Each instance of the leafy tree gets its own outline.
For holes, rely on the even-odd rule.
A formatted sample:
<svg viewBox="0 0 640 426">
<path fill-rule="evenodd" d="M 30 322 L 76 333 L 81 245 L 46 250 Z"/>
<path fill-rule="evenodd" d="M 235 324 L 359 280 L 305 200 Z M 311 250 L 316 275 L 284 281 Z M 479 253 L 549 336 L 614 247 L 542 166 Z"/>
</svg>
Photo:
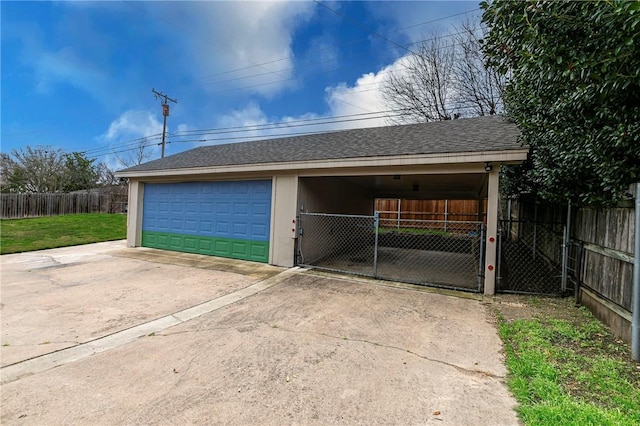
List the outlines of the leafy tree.
<svg viewBox="0 0 640 426">
<path fill-rule="evenodd" d="M 509 78 L 503 95 L 507 116 L 518 125 L 522 132 L 522 141 L 533 148 L 530 161 L 516 170 L 508 171 L 513 181 L 510 186 L 517 191 L 527 188 L 552 201 L 572 200 L 585 203 L 606 203 L 622 198 L 631 183 L 640 179 L 640 20 L 640 2 L 615 0 L 605 1 L 522 1 L 497 0 L 482 3 L 484 24 L 490 29 L 483 43 L 488 65 Z"/>
<path fill-rule="evenodd" d="M 62 177 L 63 183 L 62 192 L 69 192 L 81 190 L 88 190 L 94 188 L 99 180 L 100 172 L 97 165 L 94 165 L 95 159 L 86 158 L 86 154 L 78 152 L 73 152 L 70 154 L 65 154 L 65 166 L 64 173 Z"/>
<path fill-rule="evenodd" d="M 65 153 L 61 150 L 45 146 L 38 146 L 34 148 L 29 146 L 12 151 L 12 155 L 1 154 L 0 159 L 2 186 L 2 191 L 15 192 L 29 192 L 42 193 L 67 192 L 94 188 L 98 185 L 103 166 L 94 164 L 95 160 L 87 158 L 86 154 L 78 152 Z"/>
<path fill-rule="evenodd" d="M 11 156 L 5 153 L 0 153 L 0 192 L 8 192 L 11 190 L 10 185 L 10 179 L 14 171 L 15 167 L 15 163 L 11 157 Z"/>
<path fill-rule="evenodd" d="M 57 192 L 62 191 L 65 162 L 63 152 L 46 146 L 39 146 L 35 148 L 29 146 L 17 150 L 13 150 L 12 154 L 13 158 L 14 166 L 8 178 L 8 185 L 11 191 L 16 192 Z"/>
</svg>

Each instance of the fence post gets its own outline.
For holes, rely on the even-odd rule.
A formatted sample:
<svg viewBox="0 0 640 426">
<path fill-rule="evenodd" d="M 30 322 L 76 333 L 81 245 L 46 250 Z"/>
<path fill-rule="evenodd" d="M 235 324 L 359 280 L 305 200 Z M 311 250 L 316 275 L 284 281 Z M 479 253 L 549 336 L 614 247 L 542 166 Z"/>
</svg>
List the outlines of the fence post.
<svg viewBox="0 0 640 426">
<path fill-rule="evenodd" d="M 561 291 L 564 296 L 567 289 L 568 265 L 569 243 L 570 230 L 571 222 L 571 200 L 568 200 L 567 211 L 567 216 L 566 223 L 564 227 L 562 249 L 563 250 L 562 257 L 562 272 Z"/>
<path fill-rule="evenodd" d="M 512 226 L 512 199 L 508 197 L 507 202 L 507 217 L 508 223 L 507 227 L 508 231 L 508 236 L 509 240 L 511 240 Z"/>
<path fill-rule="evenodd" d="M 537 224 L 538 208 L 537 201 L 534 205 L 534 221 L 533 225 L 534 225 L 533 233 L 532 252 L 532 256 L 534 260 L 536 256 L 537 230 Z"/>
<path fill-rule="evenodd" d="M 378 245 L 379 223 L 379 212 L 376 211 L 374 214 L 374 251 L 373 274 L 373 278 L 377 277 L 377 265 Z"/>
<path fill-rule="evenodd" d="M 631 338 L 632 342 L 632 357 L 636 362 L 640 362 L 640 181 L 636 185 L 635 210 L 635 230 L 634 243 L 635 243 L 633 276 L 632 299 L 632 334 Z"/>
<path fill-rule="evenodd" d="M 583 248 L 582 243 L 577 243 L 576 245 L 578 253 L 576 257 L 576 263 L 575 270 L 576 278 L 575 280 L 574 299 L 575 306 L 578 307 L 579 305 L 579 298 L 580 288 L 582 276 L 583 252 Z"/>
<path fill-rule="evenodd" d="M 501 225 L 498 229 L 497 238 L 497 248 L 496 271 L 496 291 L 502 288 L 502 241 L 504 229 Z"/>
<path fill-rule="evenodd" d="M 401 199 L 398 199 L 397 219 L 397 229 L 401 228 L 400 227 L 401 217 Z"/>
<path fill-rule="evenodd" d="M 481 221 L 479 225 L 480 227 L 479 253 L 478 270 L 478 290 L 481 290 L 483 277 L 484 266 L 485 234 L 485 229 L 484 225 Z M 497 270 L 498 274 L 496 279 L 497 279 L 499 283 L 499 278 L 500 250 L 498 254 Z M 499 249 L 500 235 L 500 230 L 498 230 L 498 247 Z"/>
<path fill-rule="evenodd" d="M 445 203 L 444 222 L 444 232 L 447 232 L 448 230 L 448 199 L 445 199 Z"/>
</svg>

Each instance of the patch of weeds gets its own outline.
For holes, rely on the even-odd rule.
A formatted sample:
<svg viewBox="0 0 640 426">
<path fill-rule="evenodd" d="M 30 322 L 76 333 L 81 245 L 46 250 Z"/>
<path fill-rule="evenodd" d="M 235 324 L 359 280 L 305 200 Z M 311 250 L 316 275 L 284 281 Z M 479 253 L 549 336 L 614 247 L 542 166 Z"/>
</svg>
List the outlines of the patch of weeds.
<svg viewBox="0 0 640 426">
<path fill-rule="evenodd" d="M 7 347 L 11 345 L 9 343 L 5 343 L 1 345 L 4 347 Z"/>
<path fill-rule="evenodd" d="M 528 311 L 534 311 L 533 319 L 505 319 L 497 305 L 496 316 L 499 323 L 499 333 L 505 345 L 506 363 L 510 373 L 508 383 L 512 392 L 520 404 L 518 411 L 525 424 L 620 425 L 631 425 L 640 424 L 640 368 L 630 359 L 628 347 L 611 335 L 605 327 L 584 308 L 577 309 L 568 302 L 557 299 L 546 304 L 544 298 L 527 298 L 526 303 Z"/>
<path fill-rule="evenodd" d="M 542 298 L 538 297 L 531 297 L 528 302 L 532 306 L 540 307 L 544 303 Z"/>
</svg>

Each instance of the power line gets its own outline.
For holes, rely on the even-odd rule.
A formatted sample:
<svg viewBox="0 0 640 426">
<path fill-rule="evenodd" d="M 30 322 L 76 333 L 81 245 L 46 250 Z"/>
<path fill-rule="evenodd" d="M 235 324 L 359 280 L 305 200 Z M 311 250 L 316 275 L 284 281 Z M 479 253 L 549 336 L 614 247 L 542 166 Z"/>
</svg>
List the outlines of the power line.
<svg viewBox="0 0 640 426">
<path fill-rule="evenodd" d="M 463 15 L 480 9 L 473 9 L 473 10 L 452 15 L 436 19 L 422 23 L 416 24 L 409 27 L 405 27 L 405 29 L 415 27 L 429 23 L 445 19 L 456 16 Z M 261 64 L 255 64 L 241 69 L 244 70 L 252 68 L 271 63 L 277 62 L 284 59 L 291 58 L 291 56 L 281 59 L 271 61 Z M 368 90 L 360 90 L 352 91 L 352 93 L 359 93 L 363 92 L 377 90 L 375 89 Z M 284 81 L 292 80 L 293 79 L 288 79 L 275 82 L 267 83 L 263 83 L 263 85 L 272 84 L 278 83 Z M 137 111 L 126 114 L 126 115 L 143 113 L 147 111 Z M 237 70 L 232 70 L 217 74 L 220 75 L 234 72 Z M 249 76 L 245 77 L 239 77 L 232 80 L 255 77 L 256 76 Z M 257 87 L 262 85 L 253 85 L 255 86 L 252 86 L 238 89 L 237 90 L 241 90 L 252 87 Z M 319 72 L 307 77 L 316 76 L 322 74 L 322 72 Z M 414 43 L 408 44 L 411 45 L 417 43 L 423 42 L 430 39 L 426 39 Z M 139 7 L 136 4 L 135 7 L 149 13 L 148 11 Z M 274 74 L 272 71 L 268 73 L 262 73 L 257 76 L 261 76 L 269 73 Z M 214 82 L 211 84 L 219 84 L 223 82 Z M 449 37 L 452 35 L 446 35 L 441 38 Z M 35 131 L 33 132 L 45 131 L 44 129 Z M 145 138 L 139 138 L 137 140 L 147 139 Z M 369 83 L 372 84 L 378 84 L 376 83 Z M 235 91 L 236 89 L 230 89 Z M 435 38 L 440 38 L 439 36 Z M 219 91 L 215 93 L 220 93 Z M 171 22 L 165 21 L 169 23 Z M 229 80 L 225 80 L 224 82 Z M 134 6 L 133 4 L 130 5 Z M 324 5 L 321 6 L 325 7 Z"/>
<path fill-rule="evenodd" d="M 391 118 L 404 115 L 405 109 L 396 109 L 373 112 L 360 113 L 326 117 L 321 117 L 265 123 L 245 126 L 239 126 L 186 130 L 173 133 L 168 133 L 169 140 L 167 143 L 192 141 L 199 142 L 203 139 L 184 140 L 179 138 L 188 138 L 196 136 L 202 136 L 241 133 L 289 128 L 333 124 L 349 122 L 363 121 L 384 118 Z M 132 148 L 124 149 L 124 151 L 138 149 L 137 144 L 143 140 L 159 140 L 158 134 L 154 135 L 135 139 L 116 145 L 84 151 L 85 153 L 98 156 L 110 154 L 115 149 L 124 148 L 128 146 L 133 146 Z M 444 107 L 451 109 L 462 110 L 471 110 L 476 106 L 473 101 L 450 103 Z M 267 137 L 270 135 L 261 135 L 259 136 L 248 136 L 243 138 Z M 378 89 L 367 89 L 359 92 L 373 91 Z M 214 140 L 223 140 L 231 138 L 220 138 Z M 280 136 L 285 136 L 292 133 L 284 133 Z"/>
<path fill-rule="evenodd" d="M 405 46 L 398 43 L 372 30 L 367 26 L 358 21 L 331 8 L 324 3 L 317 0 L 312 0 L 317 4 L 323 7 L 346 20 L 350 21 L 362 28 L 369 33 L 376 36 L 412 54 L 416 54 Z"/>
<path fill-rule="evenodd" d="M 248 66 L 225 71 L 201 77 L 197 77 L 191 81 L 219 76 L 263 66 L 293 58 L 293 55 L 257 64 L 253 63 Z M 398 32 L 463 15 L 471 13 L 481 9 L 478 8 L 442 17 L 401 28 L 393 32 Z M 199 84 L 190 88 L 197 88 L 212 84 L 219 84 L 277 73 L 268 70 L 268 72 L 255 75 L 234 78 L 225 80 Z M 230 92 L 237 90 L 244 90 L 294 80 L 296 80 L 296 77 L 277 81 L 213 92 L 213 94 Z M 62 126 L 57 126 L 11 133 L 2 133 L 2 137 L 18 136 L 46 132 Z M 170 25 L 175 26 L 173 23 L 153 14 L 146 9 L 141 7 L 134 2 L 126 1 L 125 3 L 144 12 L 157 19 Z M 448 38 L 464 32 L 458 32 L 441 36 L 424 39 L 408 44 L 409 46 L 424 42 L 441 38 Z M 148 111 L 133 111 L 122 114 L 121 117 L 145 113 Z M 329 70 L 312 74 L 312 76 L 316 76 L 338 70 L 340 67 Z M 367 39 L 357 39 L 338 45 L 343 46 L 362 41 Z M 329 48 L 318 48 L 309 52 L 318 52 Z M 184 34 L 190 37 L 191 35 L 185 32 L 180 28 L 176 27 Z M 103 120 L 96 120 L 88 123 L 98 123 Z M 326 63 L 331 61 L 316 62 L 316 64 Z M 280 72 L 292 70 L 293 68 L 278 71 Z M 397 56 L 391 59 L 397 59 L 402 56 Z M 325 4 L 317 3 L 319 4 L 326 8 Z M 188 85 L 186 90 L 189 90 Z"/>
<path fill-rule="evenodd" d="M 243 71 L 263 65 L 267 65 L 285 60 L 294 59 L 294 56 L 290 55 L 285 57 L 253 65 L 221 72 L 194 78 L 194 80 L 209 78 L 232 73 L 239 71 Z M 391 33 L 396 33 L 409 29 L 433 23 L 478 11 L 481 8 L 476 8 L 470 10 L 442 17 L 400 28 Z M 351 40 L 340 44 L 336 47 L 340 47 L 355 43 L 367 40 L 367 38 Z M 320 48 L 311 50 L 307 53 L 317 53 L 326 50 L 334 48 Z M 415 43 L 407 44 L 409 46 L 420 42 L 413 42 Z M 320 4 L 321 6 L 326 7 L 325 5 Z"/>
<path fill-rule="evenodd" d="M 216 141 L 259 140 L 266 140 L 281 137 L 308 135 L 328 133 L 346 129 L 335 128 L 316 131 L 297 132 L 277 133 L 265 135 L 232 136 L 218 137 L 213 137 L 194 139 L 184 139 L 168 140 L 167 143 L 202 143 Z M 374 117 L 367 117 L 358 119 L 346 120 L 339 120 L 329 121 L 325 123 L 316 123 L 316 125 L 325 124 L 332 124 L 351 121 L 361 121 L 373 119 L 398 117 L 405 114 L 389 114 L 384 116 Z M 98 156 L 102 156 L 110 154 L 116 154 L 135 150 L 139 147 L 128 148 L 124 148 L 119 151 L 117 146 L 109 148 L 111 151 Z M 463 104 L 459 104 L 455 106 L 458 111 L 474 110 L 475 106 L 460 106 Z M 250 132 L 260 130 L 270 130 L 266 129 L 247 128 L 247 129 L 234 131 L 235 133 L 246 132 Z M 212 132 L 204 135 L 216 135 L 224 132 Z M 195 136 L 187 134 L 183 137 L 190 137 Z M 169 134 L 170 139 L 177 136 Z M 273 123 L 265 123 L 266 126 Z"/>
<path fill-rule="evenodd" d="M 172 140 L 173 143 L 200 143 L 214 141 L 236 140 L 243 139 L 252 139 L 261 138 L 258 140 L 266 140 L 278 137 L 319 134 L 329 133 L 345 129 L 328 129 L 320 131 L 296 132 L 292 132 L 273 134 L 257 136 L 253 135 L 245 136 L 231 136 L 207 138 L 179 140 Z M 371 117 L 367 118 L 361 118 L 357 119 L 333 121 L 328 124 L 331 124 L 345 122 L 350 122 L 381 118 L 383 117 Z M 397 114 L 386 116 L 384 118 L 390 117 L 389 118 L 402 116 L 405 114 Z M 458 108 L 461 110 L 466 110 L 474 108 L 470 106 L 468 107 Z M 219 133 L 210 133 L 214 135 Z M 316 123 L 320 125 L 324 123 Z M 250 132 L 254 130 L 246 130 Z"/>
<path fill-rule="evenodd" d="M 227 132 L 231 133 L 233 132 L 266 130 L 284 127 L 289 127 L 298 123 L 309 123 L 309 125 L 317 121 L 327 121 L 328 124 L 332 119 L 337 119 L 352 117 L 361 117 L 367 115 L 377 115 L 394 112 L 390 110 L 371 113 L 364 113 L 325 117 L 303 119 L 274 122 L 245 126 L 238 126 L 197 130 L 185 130 L 173 133 L 168 133 L 168 137 L 186 136 L 198 134 L 205 134 L 213 132 L 218 132 L 222 133 Z M 161 133 L 158 133 L 125 141 L 117 144 L 106 147 L 95 148 L 81 151 L 86 154 L 101 156 L 110 153 L 113 149 L 117 149 L 132 146 L 129 150 L 137 149 L 137 145 L 142 141 L 151 141 L 160 139 Z M 382 117 L 372 117 L 376 119 Z"/>
<path fill-rule="evenodd" d="M 292 81 L 298 80 L 301 77 L 292 77 L 284 79 L 261 83 L 253 85 L 234 87 L 226 89 L 209 92 L 209 94 L 219 94 L 244 90 Z M 225 83 L 233 81 L 244 80 L 266 75 L 266 73 L 257 74 L 212 82 L 199 84 L 190 88 L 194 88 Z M 466 30 L 458 32 L 429 38 L 410 43 L 409 45 L 414 45 L 444 38 L 454 37 L 467 32 Z M 347 65 L 341 65 L 331 69 L 316 72 L 312 74 L 308 74 L 304 76 L 306 78 L 315 77 L 336 71 Z M 456 43 L 452 43 L 440 46 L 436 49 L 439 50 L 454 47 Z M 402 58 L 404 55 L 392 57 L 391 59 L 396 60 Z M 332 60 L 315 63 L 318 64 L 338 61 Z M 376 74 L 379 75 L 388 72 L 380 72 Z M 290 68 L 286 70 L 292 70 L 297 68 Z"/>
</svg>

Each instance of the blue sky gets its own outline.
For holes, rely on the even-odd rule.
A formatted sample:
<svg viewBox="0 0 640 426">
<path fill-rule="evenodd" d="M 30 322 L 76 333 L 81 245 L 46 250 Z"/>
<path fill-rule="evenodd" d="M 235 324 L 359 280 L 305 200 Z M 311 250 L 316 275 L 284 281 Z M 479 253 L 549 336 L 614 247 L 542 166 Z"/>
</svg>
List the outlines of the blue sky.
<svg viewBox="0 0 640 426">
<path fill-rule="evenodd" d="M 365 2 L 221 2 L 207 1 L 11 2 L 1 1 L 1 153 L 27 146 L 45 145 L 68 152 L 81 151 L 118 169 L 117 155 L 124 159 L 141 136 L 156 144 L 162 131 L 161 102 L 153 97 L 152 87 L 177 100 L 168 118 L 166 156 L 204 144 L 225 143 L 276 135 L 389 124 L 378 111 L 386 111 L 377 88 L 391 69 L 397 69 L 410 44 L 432 36 L 434 31 L 444 34 L 465 19 L 478 20 L 478 2 L 403 2 L 387 1 Z M 151 159 L 159 157 L 159 147 L 153 144 Z M 334 117 L 346 117 L 336 123 Z"/>
</svg>

